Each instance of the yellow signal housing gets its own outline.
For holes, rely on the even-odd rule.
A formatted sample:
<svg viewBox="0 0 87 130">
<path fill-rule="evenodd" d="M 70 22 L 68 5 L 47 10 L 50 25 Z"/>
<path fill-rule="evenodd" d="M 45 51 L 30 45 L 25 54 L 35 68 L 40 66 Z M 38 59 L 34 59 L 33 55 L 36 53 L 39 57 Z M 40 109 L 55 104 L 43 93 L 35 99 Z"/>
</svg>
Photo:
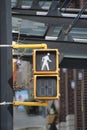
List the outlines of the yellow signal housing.
<svg viewBox="0 0 87 130">
<path fill-rule="evenodd" d="M 58 74 L 59 72 L 59 54 L 58 49 L 38 49 L 40 50 L 36 49 L 34 50 L 33 51 L 33 71 L 36 76 L 36 74 L 39 75 L 37 74 L 41 75 L 48 74 L 46 75 L 54 74 Z M 46 56 L 48 54 L 50 54 L 50 56 L 49 56 L 51 60 L 50 61 L 48 64 L 49 64 L 49 69 L 48 71 L 45 65 L 44 70 L 41 70 L 42 65 L 43 63 L 42 58 Z"/>
<path fill-rule="evenodd" d="M 54 100 L 59 99 L 60 95 L 59 82 L 60 79 L 58 75 L 34 75 L 34 97 L 35 99 L 44 100 Z"/>
</svg>

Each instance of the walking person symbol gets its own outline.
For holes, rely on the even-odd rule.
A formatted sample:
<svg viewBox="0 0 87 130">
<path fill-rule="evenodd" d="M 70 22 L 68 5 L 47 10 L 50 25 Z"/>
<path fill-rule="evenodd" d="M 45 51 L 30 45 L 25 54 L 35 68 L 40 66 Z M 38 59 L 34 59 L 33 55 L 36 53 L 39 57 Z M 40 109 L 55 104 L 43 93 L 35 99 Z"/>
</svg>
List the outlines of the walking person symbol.
<svg viewBox="0 0 87 130">
<path fill-rule="evenodd" d="M 48 54 L 42 57 L 42 65 L 41 70 L 45 70 L 45 66 L 47 71 L 48 69 L 49 71 L 49 62 L 51 62 L 53 61 L 49 58 L 50 54 L 50 53 L 46 53 Z"/>
</svg>

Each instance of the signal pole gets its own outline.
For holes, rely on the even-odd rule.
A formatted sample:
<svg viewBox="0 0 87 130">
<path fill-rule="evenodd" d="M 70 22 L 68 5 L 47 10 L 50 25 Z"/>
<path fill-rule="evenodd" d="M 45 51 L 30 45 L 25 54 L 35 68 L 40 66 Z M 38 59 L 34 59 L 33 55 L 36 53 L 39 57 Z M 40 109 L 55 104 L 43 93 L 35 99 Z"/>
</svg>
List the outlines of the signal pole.
<svg viewBox="0 0 87 130">
<path fill-rule="evenodd" d="M 13 86 L 12 79 L 12 49 L 8 47 L 0 47 L 0 130 L 13 130 L 13 103 L 12 105 L 13 99 L 13 89 L 12 84 Z M 1 1 L 0 2 L 0 44 L 4 45 L 8 45 L 12 44 L 12 33 L 11 16 L 11 0 L 3 0 Z"/>
</svg>

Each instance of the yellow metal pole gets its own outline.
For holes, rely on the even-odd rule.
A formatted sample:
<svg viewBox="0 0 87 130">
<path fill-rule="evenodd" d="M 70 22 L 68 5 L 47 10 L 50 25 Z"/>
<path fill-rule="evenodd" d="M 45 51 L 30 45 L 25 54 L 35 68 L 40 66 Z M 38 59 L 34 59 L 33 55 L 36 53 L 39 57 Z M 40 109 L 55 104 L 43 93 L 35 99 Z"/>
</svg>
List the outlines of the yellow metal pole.
<svg viewBox="0 0 87 130">
<path fill-rule="evenodd" d="M 24 48 L 28 48 L 41 49 L 42 48 L 43 49 L 47 49 L 47 44 L 43 43 L 41 44 L 15 44 L 11 46 L 15 49 Z"/>
<path fill-rule="evenodd" d="M 29 48 L 36 49 L 47 49 L 47 44 L 43 43 L 41 44 L 15 44 L 11 46 L 15 49 L 24 48 L 28 48 L 31 49 Z M 13 104 L 15 106 L 21 106 L 19 105 L 26 106 L 47 106 L 48 105 L 48 101 L 40 102 L 22 102 L 14 101 Z"/>
<path fill-rule="evenodd" d="M 48 102 L 47 101 L 41 102 L 22 102 L 14 101 L 13 104 L 15 106 L 21 106 L 19 105 L 26 106 L 47 106 L 48 104 Z"/>
</svg>

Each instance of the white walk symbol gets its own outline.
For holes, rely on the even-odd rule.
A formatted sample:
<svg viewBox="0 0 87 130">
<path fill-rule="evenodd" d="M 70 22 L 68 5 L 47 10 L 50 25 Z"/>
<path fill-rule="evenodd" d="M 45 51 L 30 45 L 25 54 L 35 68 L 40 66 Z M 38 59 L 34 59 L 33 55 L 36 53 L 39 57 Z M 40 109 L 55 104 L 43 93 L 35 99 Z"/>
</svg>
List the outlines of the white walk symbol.
<svg viewBox="0 0 87 130">
<path fill-rule="evenodd" d="M 50 55 L 50 53 L 46 53 L 48 54 L 42 57 L 42 65 L 41 70 L 44 70 L 46 66 L 46 69 L 49 70 L 49 64 L 47 63 L 52 62 L 49 57 Z"/>
</svg>

